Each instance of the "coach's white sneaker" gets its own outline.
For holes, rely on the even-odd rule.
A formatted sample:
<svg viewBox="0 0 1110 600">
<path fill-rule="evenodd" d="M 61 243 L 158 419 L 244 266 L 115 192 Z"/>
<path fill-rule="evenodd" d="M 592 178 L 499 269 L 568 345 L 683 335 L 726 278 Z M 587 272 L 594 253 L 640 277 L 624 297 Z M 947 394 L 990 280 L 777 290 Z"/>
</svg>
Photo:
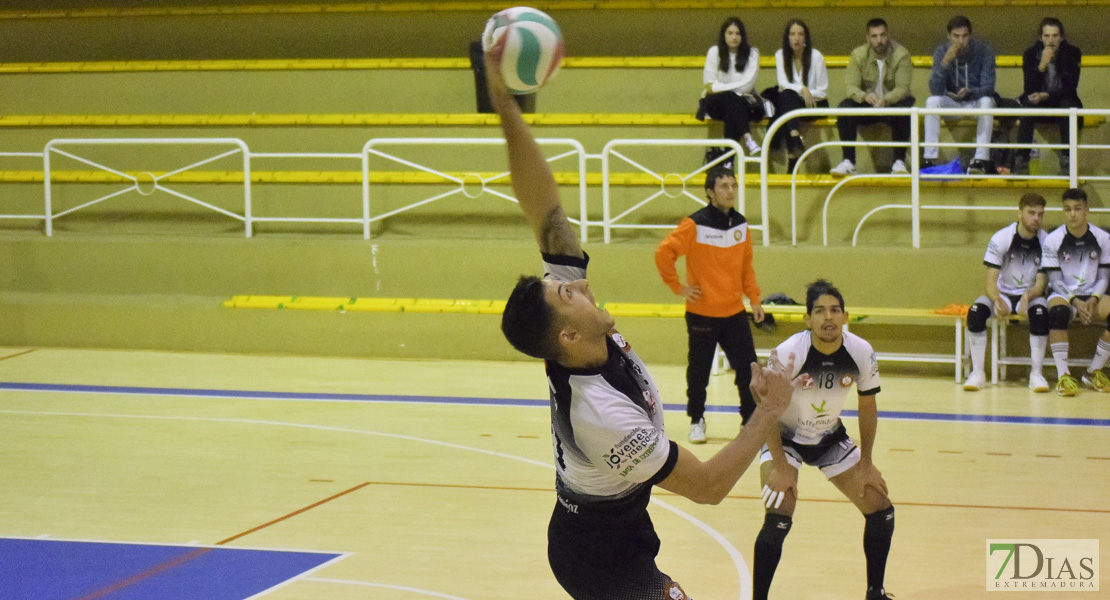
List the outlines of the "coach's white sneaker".
<svg viewBox="0 0 1110 600">
<path fill-rule="evenodd" d="M 984 373 L 977 371 L 972 371 L 965 382 L 963 388 L 966 391 L 978 391 L 985 386 L 986 382 Z"/>
<path fill-rule="evenodd" d="M 705 419 L 701 418 L 697 422 L 692 424 L 690 429 L 689 438 L 690 443 L 695 444 L 704 444 L 706 441 L 706 430 Z"/>
<path fill-rule="evenodd" d="M 845 159 L 835 167 L 831 169 L 830 174 L 836 177 L 841 177 L 854 174 L 856 170 L 854 164 L 851 160 Z"/>
<path fill-rule="evenodd" d="M 1036 393 L 1047 393 L 1050 389 L 1050 388 L 1046 380 L 1041 373 L 1031 373 L 1029 379 L 1029 383 L 1028 385 L 1029 389 Z"/>
<path fill-rule="evenodd" d="M 908 174 L 909 172 L 908 168 L 903 160 L 895 160 L 892 165 L 891 172 L 892 174 L 901 175 Z"/>
</svg>

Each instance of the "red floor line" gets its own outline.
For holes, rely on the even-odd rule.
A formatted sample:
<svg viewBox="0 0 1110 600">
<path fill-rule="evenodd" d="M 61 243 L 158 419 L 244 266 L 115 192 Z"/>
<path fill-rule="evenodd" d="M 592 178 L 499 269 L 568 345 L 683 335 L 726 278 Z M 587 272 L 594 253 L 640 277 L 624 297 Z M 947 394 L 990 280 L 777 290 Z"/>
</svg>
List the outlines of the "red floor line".
<svg viewBox="0 0 1110 600">
<path fill-rule="evenodd" d="M 1042 507 L 990 505 L 955 504 L 914 502 L 895 500 L 895 504 L 899 506 L 913 506 L 935 508 L 958 508 L 1000 510 L 1013 510 L 1110 514 L 1110 510 L 1096 509 Z M 553 492 L 553 488 L 533 488 L 502 486 L 487 486 L 398 482 L 368 482 L 363 485 L 377 485 L 407 487 L 429 487 L 499 491 L 522 491 Z M 797 502 L 832 503 L 850 503 L 849 499 L 828 499 L 800 498 Z M 741 500 L 762 500 L 760 496 L 728 495 L 728 499 Z M 673 497 L 677 497 L 677 494 L 654 489 L 653 495 Z"/>
<path fill-rule="evenodd" d="M 28 354 L 37 350 L 36 348 L 32 348 L 9 356 L 0 357 L 0 361 L 6 360 L 14 358 Z"/>
<path fill-rule="evenodd" d="M 172 560 L 161 564 L 129 578 L 81 597 L 76 600 L 95 600 L 101 598 L 146 579 L 212 551 L 212 548 L 200 548 L 195 551 Z"/>
<path fill-rule="evenodd" d="M 273 525 L 286 520 L 320 506 L 326 503 L 370 485 L 369 481 L 358 485 L 300 509 L 266 523 L 255 527 L 218 542 L 214 545 L 223 545 L 256 532 Z"/>
</svg>

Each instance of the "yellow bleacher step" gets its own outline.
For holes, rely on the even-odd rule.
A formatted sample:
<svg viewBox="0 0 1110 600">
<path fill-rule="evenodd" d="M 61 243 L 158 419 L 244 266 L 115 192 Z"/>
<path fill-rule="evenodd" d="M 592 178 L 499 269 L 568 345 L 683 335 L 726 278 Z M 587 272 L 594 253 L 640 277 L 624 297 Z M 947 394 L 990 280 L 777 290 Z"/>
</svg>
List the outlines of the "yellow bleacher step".
<svg viewBox="0 0 1110 600">
<path fill-rule="evenodd" d="M 399 312 L 403 311 L 405 307 L 415 303 L 417 299 L 405 298 L 357 298 L 345 306 L 345 310 L 359 312 Z"/>
</svg>

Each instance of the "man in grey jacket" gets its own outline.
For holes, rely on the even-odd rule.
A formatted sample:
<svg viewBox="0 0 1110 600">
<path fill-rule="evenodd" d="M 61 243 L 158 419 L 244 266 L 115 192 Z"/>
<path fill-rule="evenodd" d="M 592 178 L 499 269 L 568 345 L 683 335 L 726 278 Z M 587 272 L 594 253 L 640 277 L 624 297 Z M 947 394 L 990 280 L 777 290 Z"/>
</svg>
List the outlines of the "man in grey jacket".
<svg viewBox="0 0 1110 600">
<path fill-rule="evenodd" d="M 995 107 L 994 90 L 996 78 L 995 51 L 989 44 L 980 38 L 972 37 L 971 21 L 966 16 L 956 16 L 947 23 L 948 36 L 946 41 L 938 46 L 933 53 L 933 63 L 929 83 L 931 96 L 927 99 L 926 108 L 972 108 L 989 109 Z M 985 145 L 990 143 L 994 120 L 992 115 L 978 115 L 975 156 L 968 169 L 968 174 L 984 174 L 989 168 L 989 148 Z M 923 167 L 935 166 L 940 148 L 928 145 L 938 143 L 940 126 L 940 114 L 924 116 L 924 134 Z M 959 118 L 959 114 L 954 116 L 946 118 Z"/>
<path fill-rule="evenodd" d="M 852 50 L 845 77 L 846 97 L 837 108 L 903 108 L 913 106 L 915 99 L 910 93 L 913 66 L 909 52 L 889 37 L 887 22 L 880 18 L 873 18 L 867 24 L 867 43 Z M 892 141 L 908 143 L 910 138 L 910 116 L 843 115 L 838 117 L 837 124 L 840 140 L 846 142 L 855 141 L 858 126 L 884 122 L 892 128 Z M 830 171 L 833 176 L 844 176 L 855 173 L 856 146 L 843 146 L 843 161 Z M 893 151 L 892 174 L 907 174 L 906 162 L 906 147 L 896 147 Z"/>
</svg>

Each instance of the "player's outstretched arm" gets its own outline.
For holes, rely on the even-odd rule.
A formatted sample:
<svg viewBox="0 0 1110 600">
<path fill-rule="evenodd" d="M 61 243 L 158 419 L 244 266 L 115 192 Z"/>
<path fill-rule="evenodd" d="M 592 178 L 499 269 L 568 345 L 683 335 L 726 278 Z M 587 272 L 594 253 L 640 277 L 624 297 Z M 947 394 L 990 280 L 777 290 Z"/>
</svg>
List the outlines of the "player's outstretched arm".
<svg viewBox="0 0 1110 600">
<path fill-rule="evenodd" d="M 527 220 L 535 233 L 540 250 L 544 253 L 582 257 L 583 253 L 573 230 L 561 206 L 557 185 L 546 160 L 523 118 L 519 107 L 512 97 L 500 76 L 500 66 L 503 50 L 503 43 L 499 43 L 486 52 L 485 61 L 490 100 L 501 119 L 501 127 L 507 143 L 513 191 Z"/>
<path fill-rule="evenodd" d="M 794 390 L 792 378 L 794 359 L 792 355 L 787 365 L 781 365 L 774 351 L 767 367 L 762 368 L 756 363 L 752 363 L 752 381 L 751 388 L 758 402 L 757 409 L 737 437 L 709 460 L 702 462 L 691 452 L 680 446 L 678 460 L 672 472 L 658 485 L 662 488 L 702 504 L 718 504 L 724 499 L 747 469 L 773 429 L 777 432 L 781 415 L 789 404 Z"/>
</svg>

